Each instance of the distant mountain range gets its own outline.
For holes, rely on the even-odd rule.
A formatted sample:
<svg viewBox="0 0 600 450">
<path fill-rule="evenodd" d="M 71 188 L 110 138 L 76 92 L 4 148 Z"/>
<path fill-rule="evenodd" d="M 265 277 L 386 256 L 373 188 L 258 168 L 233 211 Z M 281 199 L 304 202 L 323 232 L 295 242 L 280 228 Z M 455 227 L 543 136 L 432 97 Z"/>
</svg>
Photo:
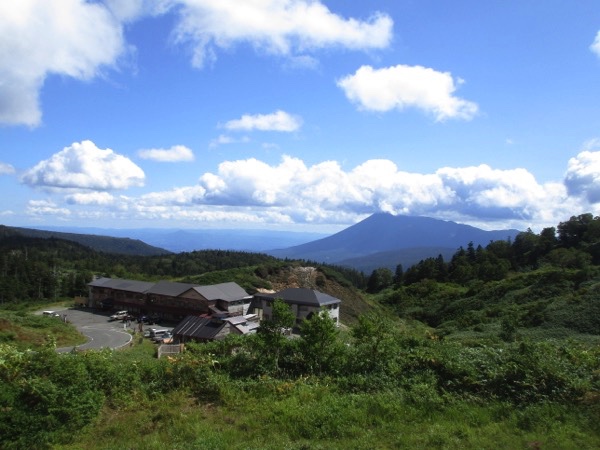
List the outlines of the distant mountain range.
<svg viewBox="0 0 600 450">
<path fill-rule="evenodd" d="M 324 234 L 265 230 L 237 230 L 199 229 L 195 230 L 149 229 L 56 228 L 43 230 L 0 226 L 0 237 L 12 233 L 17 233 L 24 236 L 46 238 L 52 237 L 74 241 L 103 252 L 146 256 L 209 249 L 235 250 L 268 254 L 279 258 L 300 259 L 349 267 L 368 273 L 379 267 L 387 267 L 393 270 L 399 264 L 407 268 L 425 258 L 441 255 L 447 260 L 462 246 L 466 247 L 470 241 L 476 245 L 486 246 L 490 241 L 512 239 L 518 234 L 518 230 L 487 231 L 467 225 L 425 217 L 406 216 L 377 213 L 358 223 L 330 236 Z"/>
<path fill-rule="evenodd" d="M 137 229 L 109 229 L 89 227 L 47 227 L 43 230 L 27 228 L 5 227 L 17 230 L 22 234 L 32 237 L 55 237 L 74 241 L 98 250 L 108 252 L 113 248 L 115 253 L 124 253 L 144 255 L 151 254 L 190 252 L 195 250 L 214 249 L 232 250 L 263 253 L 275 248 L 284 248 L 298 245 L 325 237 L 328 234 L 309 232 L 296 232 L 265 230 L 245 229 L 154 229 L 149 228 Z M 121 250 L 127 250 L 130 246 L 131 252 Z M 128 241 L 118 241 L 124 238 Z"/>
<path fill-rule="evenodd" d="M 461 246 L 466 247 L 471 241 L 475 245 L 487 246 L 491 241 L 512 239 L 520 232 L 516 229 L 488 231 L 467 225 L 425 217 L 406 216 L 377 213 L 358 223 L 333 235 L 297 246 L 270 251 L 269 254 L 280 258 L 301 259 L 352 267 L 367 273 L 378 267 L 386 267 L 393 269 L 400 263 L 406 268 L 428 257 L 437 257 L 440 253 L 447 261 Z"/>
</svg>

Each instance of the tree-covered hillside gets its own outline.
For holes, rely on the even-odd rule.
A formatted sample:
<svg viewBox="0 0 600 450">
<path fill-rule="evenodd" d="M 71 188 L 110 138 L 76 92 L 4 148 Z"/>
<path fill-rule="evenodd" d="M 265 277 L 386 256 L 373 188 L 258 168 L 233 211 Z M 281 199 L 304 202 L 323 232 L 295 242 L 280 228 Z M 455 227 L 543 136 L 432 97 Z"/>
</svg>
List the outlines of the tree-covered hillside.
<svg viewBox="0 0 600 450">
<path fill-rule="evenodd" d="M 376 269 L 369 278 L 367 289 L 377 294 L 380 301 L 393 307 L 401 317 L 417 319 L 435 327 L 440 335 L 459 334 L 481 337 L 495 334 L 507 339 L 514 339 L 517 333 L 541 337 L 581 334 L 600 335 L 600 218 L 587 214 L 582 214 L 536 234 L 529 230 L 516 236 L 513 241 L 494 241 L 485 247 L 469 245 L 458 249 L 449 262 L 440 257 L 425 259 L 404 271 L 400 265 L 394 274 L 387 269 Z"/>
<path fill-rule="evenodd" d="M 306 265 L 317 267 L 320 275 L 303 287 L 326 288 L 326 282 L 331 292 L 333 284 L 347 288 L 350 293 L 365 285 L 365 278 L 361 273 L 351 269 L 297 261 L 283 261 L 265 254 L 235 251 L 209 250 L 150 256 L 137 256 L 99 252 L 75 242 L 53 238 L 33 238 L 14 234 L 0 235 L 0 303 L 48 300 L 64 297 L 85 296 L 88 290 L 86 285 L 94 275 L 141 280 L 155 280 L 166 279 L 211 284 L 222 282 L 235 281 L 251 294 L 260 289 L 282 289 L 280 275 L 285 268 Z M 289 283 L 293 284 L 294 280 L 290 278 Z"/>
<path fill-rule="evenodd" d="M 138 239 L 125 238 L 99 235 L 40 230 L 28 228 L 9 227 L 0 225 L 0 236 L 4 237 L 11 236 L 20 236 L 32 238 L 38 238 L 49 239 L 51 238 L 75 242 L 100 252 L 128 255 L 139 255 L 144 256 L 168 254 L 168 250 L 152 246 Z"/>
</svg>

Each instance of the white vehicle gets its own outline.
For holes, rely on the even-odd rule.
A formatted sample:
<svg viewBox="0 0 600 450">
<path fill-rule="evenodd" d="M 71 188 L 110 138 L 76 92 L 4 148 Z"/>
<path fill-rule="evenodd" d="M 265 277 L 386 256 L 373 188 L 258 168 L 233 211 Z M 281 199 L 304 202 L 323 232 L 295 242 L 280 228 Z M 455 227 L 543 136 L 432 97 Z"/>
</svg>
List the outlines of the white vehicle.
<svg viewBox="0 0 600 450">
<path fill-rule="evenodd" d="M 128 311 L 124 310 L 123 311 L 119 311 L 114 314 L 110 316 L 110 320 L 122 320 L 128 315 Z"/>
<path fill-rule="evenodd" d="M 42 315 L 52 317 L 61 317 L 59 316 L 61 315 L 54 311 L 44 311 L 43 310 Z"/>
<path fill-rule="evenodd" d="M 162 339 L 166 334 L 170 334 L 170 331 L 166 329 L 158 329 L 156 330 L 151 330 L 150 334 L 150 338 L 153 340 L 157 340 L 157 338 L 158 338 Z"/>
<path fill-rule="evenodd" d="M 164 343 L 166 339 L 167 340 L 172 340 L 173 337 L 171 331 L 166 331 L 166 333 L 162 334 L 160 334 L 152 338 L 152 340 L 156 343 Z"/>
</svg>

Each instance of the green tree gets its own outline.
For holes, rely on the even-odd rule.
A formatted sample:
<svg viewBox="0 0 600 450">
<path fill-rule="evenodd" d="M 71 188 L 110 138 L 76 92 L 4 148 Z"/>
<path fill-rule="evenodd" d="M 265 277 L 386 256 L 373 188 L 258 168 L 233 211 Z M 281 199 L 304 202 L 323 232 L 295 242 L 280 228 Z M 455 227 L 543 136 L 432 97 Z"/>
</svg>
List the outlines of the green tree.
<svg viewBox="0 0 600 450">
<path fill-rule="evenodd" d="M 386 288 L 391 286 L 393 282 L 393 275 L 390 269 L 386 268 L 378 268 L 373 271 L 367 283 L 367 291 L 371 293 L 377 293 L 381 291 Z"/>
<path fill-rule="evenodd" d="M 589 236 L 588 230 L 595 221 L 600 221 L 600 218 L 595 218 L 591 213 L 588 213 L 577 216 L 572 216 L 568 221 L 559 223 L 558 228 L 559 239 L 562 245 L 566 247 L 573 247 L 579 245 L 585 237 Z M 592 236 L 595 234 L 592 230 Z M 592 225 L 592 229 L 596 228 Z"/>
<path fill-rule="evenodd" d="M 394 277 L 394 285 L 397 287 L 401 286 L 403 282 L 404 278 L 404 272 L 402 264 L 398 264 L 396 267 Z"/>
<path fill-rule="evenodd" d="M 295 323 L 295 317 L 290 307 L 281 298 L 276 298 L 272 304 L 272 312 L 270 316 L 263 319 L 258 331 L 263 347 L 263 354 L 274 372 L 278 372 L 280 368 L 279 364 L 281 355 L 288 345 L 288 339 L 286 335 L 291 330 Z"/>
<path fill-rule="evenodd" d="M 398 354 L 397 329 L 391 320 L 383 315 L 371 313 L 360 316 L 357 324 L 353 327 L 351 332 L 355 342 L 353 349 L 354 355 L 350 362 L 353 367 L 353 371 L 364 374 L 375 372 L 385 372 L 393 362 L 394 356 Z"/>
<path fill-rule="evenodd" d="M 338 351 L 338 329 L 334 321 L 330 316 L 327 310 L 323 310 L 315 314 L 312 314 L 309 319 L 304 320 L 300 326 L 301 338 L 301 351 L 310 373 L 320 374 L 326 369 L 330 370 L 334 369 L 336 357 L 339 355 Z"/>
<path fill-rule="evenodd" d="M 590 263 L 592 258 L 588 253 L 572 248 L 558 248 L 553 250 L 547 254 L 545 259 L 553 265 L 559 267 L 564 270 L 569 268 L 572 269 L 585 269 Z"/>
</svg>

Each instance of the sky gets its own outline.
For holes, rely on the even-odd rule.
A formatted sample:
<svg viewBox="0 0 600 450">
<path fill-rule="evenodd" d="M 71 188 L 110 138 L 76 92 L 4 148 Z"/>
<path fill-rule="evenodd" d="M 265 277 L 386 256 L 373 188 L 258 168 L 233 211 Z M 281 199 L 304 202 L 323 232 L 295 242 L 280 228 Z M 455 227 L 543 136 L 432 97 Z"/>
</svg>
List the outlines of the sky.
<svg viewBox="0 0 600 450">
<path fill-rule="evenodd" d="M 596 0 L 375 0 L 365 1 L 329 0 L 19 0 L 0 4 L 0 224 L 31 227 L 68 226 L 116 228 L 251 228 L 335 232 L 378 212 L 426 216 L 492 229 L 517 228 L 537 231 L 583 213 L 600 214 L 600 2 Z"/>
</svg>

